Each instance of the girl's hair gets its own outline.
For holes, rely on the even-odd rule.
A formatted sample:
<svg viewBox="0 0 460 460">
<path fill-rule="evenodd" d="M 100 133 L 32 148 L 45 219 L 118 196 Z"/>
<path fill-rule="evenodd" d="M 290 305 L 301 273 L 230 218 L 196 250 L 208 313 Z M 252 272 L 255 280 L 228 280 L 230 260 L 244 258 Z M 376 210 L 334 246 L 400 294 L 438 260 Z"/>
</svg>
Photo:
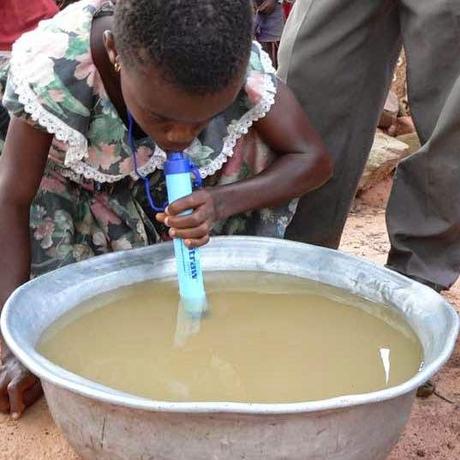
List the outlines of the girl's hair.
<svg viewBox="0 0 460 460">
<path fill-rule="evenodd" d="M 250 55 L 252 31 L 252 17 L 251 0 L 118 0 L 115 7 L 114 31 L 115 43 L 122 62 L 126 65 L 136 67 L 153 65 L 158 67 L 166 80 L 187 92 L 205 94 L 214 93 L 225 88 L 245 69 Z"/>
</svg>

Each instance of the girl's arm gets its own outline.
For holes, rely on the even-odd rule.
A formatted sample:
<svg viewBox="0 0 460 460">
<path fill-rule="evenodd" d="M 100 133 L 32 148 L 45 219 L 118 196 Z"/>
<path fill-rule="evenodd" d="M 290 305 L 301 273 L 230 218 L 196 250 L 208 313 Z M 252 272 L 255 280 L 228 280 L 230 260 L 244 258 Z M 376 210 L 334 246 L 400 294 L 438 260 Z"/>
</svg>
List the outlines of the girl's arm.
<svg viewBox="0 0 460 460">
<path fill-rule="evenodd" d="M 284 83 L 278 82 L 277 97 L 273 106 L 267 116 L 255 123 L 255 127 L 262 141 L 274 152 L 280 157 L 266 169 L 256 176 L 250 179 L 219 188 L 216 193 L 220 194 L 222 206 L 219 213 L 224 219 L 232 215 L 254 209 L 276 207 L 323 185 L 332 176 L 332 161 L 320 138 L 311 126 L 304 111 L 291 91 Z M 232 194 L 232 198 L 224 197 L 228 193 Z"/>
<path fill-rule="evenodd" d="M 0 160 L 0 266 L 9 266 L 8 270 L 2 271 L 0 278 L 0 305 L 1 307 L 14 289 L 29 279 L 30 269 L 29 209 L 38 189 L 46 163 L 48 154 L 53 136 L 35 129 L 24 121 L 13 117 L 10 123 L 8 133 Z"/>
<path fill-rule="evenodd" d="M 3 268 L 0 272 L 0 310 L 12 291 L 28 280 L 30 273 L 30 256 L 29 211 L 31 203 L 38 189 L 42 177 L 53 136 L 37 130 L 22 120 L 12 117 L 0 161 L 0 264 Z M 10 352 L 0 336 L 1 359 L 0 372 L 0 412 L 10 412 L 16 418 L 22 413 L 25 407 L 39 397 L 41 391 L 39 381 L 23 367 Z"/>
<path fill-rule="evenodd" d="M 279 155 L 278 160 L 265 170 L 252 178 L 232 184 L 199 190 L 188 197 L 177 201 L 169 206 L 166 214 L 157 214 L 157 219 L 171 227 L 170 236 L 184 238 L 189 246 L 201 246 L 209 240 L 209 233 L 215 222 L 249 210 L 274 207 L 300 196 L 323 185 L 332 175 L 332 161 L 319 137 L 312 128 L 305 113 L 290 90 L 284 83 L 278 81 L 278 89 L 275 103 L 267 116 L 255 124 L 258 134 L 268 147 Z M 195 209 L 190 216 L 177 216 L 186 209 Z"/>
</svg>

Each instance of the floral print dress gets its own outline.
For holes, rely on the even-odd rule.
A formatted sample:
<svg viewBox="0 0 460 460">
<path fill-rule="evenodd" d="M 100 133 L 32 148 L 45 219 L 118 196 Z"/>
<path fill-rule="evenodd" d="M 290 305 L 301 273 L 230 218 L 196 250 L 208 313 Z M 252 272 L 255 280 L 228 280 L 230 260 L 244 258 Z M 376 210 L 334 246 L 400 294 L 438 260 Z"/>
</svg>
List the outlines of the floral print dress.
<svg viewBox="0 0 460 460">
<path fill-rule="evenodd" d="M 167 239 L 167 229 L 155 221 L 145 199 L 142 182 L 134 170 L 127 128 L 108 97 L 91 56 L 90 47 L 90 31 L 93 18 L 100 9 L 112 5 L 104 0 L 82 0 L 68 7 L 52 19 L 41 22 L 37 29 L 24 35 L 15 43 L 9 64 L 0 71 L 0 92 L 4 90 L 3 103 L 11 115 L 24 119 L 36 128 L 54 135 L 43 179 L 31 208 L 30 221 L 32 252 L 32 277 L 73 262 L 104 253 L 149 245 Z M 265 116 L 274 102 L 276 91 L 275 72 L 268 57 L 257 44 L 253 44 L 245 87 L 231 107 L 213 120 L 186 151 L 198 167 L 205 186 L 223 185 L 246 179 L 260 172 L 273 162 L 276 156 L 267 149 L 251 127 L 255 121 Z M 217 235 L 243 234 L 282 237 L 295 209 L 294 201 L 278 208 L 254 211 L 232 217 L 216 225 L 213 232 Z M 157 203 L 164 203 L 166 195 L 162 167 L 167 155 L 149 138 L 136 140 L 138 171 L 149 178 L 152 191 Z"/>
</svg>

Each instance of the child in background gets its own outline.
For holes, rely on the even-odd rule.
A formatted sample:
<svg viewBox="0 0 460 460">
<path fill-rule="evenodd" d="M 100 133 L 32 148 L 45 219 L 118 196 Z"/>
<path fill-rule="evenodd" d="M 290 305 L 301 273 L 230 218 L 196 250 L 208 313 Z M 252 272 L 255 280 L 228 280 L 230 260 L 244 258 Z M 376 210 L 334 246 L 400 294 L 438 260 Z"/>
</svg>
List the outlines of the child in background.
<svg viewBox="0 0 460 460">
<path fill-rule="evenodd" d="M 16 0 L 2 0 L 0 3 L 0 71 L 8 65 L 12 44 L 24 33 L 35 28 L 41 20 L 54 16 L 58 10 L 54 0 L 29 0 L 26 2 L 19 2 Z M 1 151 L 9 120 L 7 112 L 0 106 L 0 151 Z M 1 99 L 3 89 L 0 81 L 0 97 Z"/>
<path fill-rule="evenodd" d="M 248 0 L 124 0 L 115 4 L 101 0 L 83 0 L 73 4 L 20 39 L 13 48 L 3 103 L 10 112 L 11 122 L 0 162 L 0 264 L 12 267 L 0 275 L 0 305 L 22 283 L 35 276 L 99 254 L 149 245 L 169 238 L 182 237 L 190 248 L 206 244 L 211 234 L 240 234 L 282 237 L 295 209 L 295 198 L 322 185 L 332 175 L 330 158 L 289 89 L 276 79 L 269 57 L 252 41 L 252 11 Z M 169 152 L 186 150 L 200 171 L 205 187 L 174 203 L 157 215 L 149 208 L 140 178 L 147 177 L 157 204 L 166 199 L 162 166 Z M 17 416 L 40 395 L 40 384 L 3 345 L 0 372 L 0 409 Z M 179 215 L 190 208 L 192 215 Z"/>
<path fill-rule="evenodd" d="M 57 13 L 58 8 L 54 0 L 29 0 L 26 2 L 19 2 L 16 0 L 2 0 L 0 4 L 0 52 L 11 51 L 11 46 L 22 34 L 35 28 L 39 21 L 53 16 Z"/>
<path fill-rule="evenodd" d="M 253 0 L 255 12 L 255 38 L 261 44 L 263 48 L 269 55 L 275 68 L 277 67 L 277 55 L 285 20 L 283 12 L 282 2 L 278 0 Z"/>
</svg>

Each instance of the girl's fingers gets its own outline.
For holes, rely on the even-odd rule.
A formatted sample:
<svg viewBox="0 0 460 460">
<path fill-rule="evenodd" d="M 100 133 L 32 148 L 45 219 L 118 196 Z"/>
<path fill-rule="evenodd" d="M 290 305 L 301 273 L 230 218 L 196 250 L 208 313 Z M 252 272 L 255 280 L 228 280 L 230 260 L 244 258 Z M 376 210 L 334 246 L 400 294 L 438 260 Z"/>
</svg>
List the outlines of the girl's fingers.
<svg viewBox="0 0 460 460">
<path fill-rule="evenodd" d="M 207 221 L 209 216 L 204 207 L 199 207 L 201 208 L 196 209 L 192 214 L 184 216 L 167 216 L 164 222 L 166 226 L 176 229 L 185 229 L 194 228 L 198 227 L 203 224 Z"/>
<path fill-rule="evenodd" d="M 12 417 L 16 419 L 20 417 L 24 410 L 26 406 L 24 398 L 26 391 L 33 387 L 37 380 L 35 376 L 29 373 L 25 374 L 21 373 L 20 375 L 16 377 L 9 383 L 8 388 L 8 392 L 10 407 L 10 412 Z"/>
<path fill-rule="evenodd" d="M 207 202 L 210 198 L 210 194 L 206 189 L 202 189 L 194 192 L 190 195 L 180 199 L 168 205 L 166 212 L 170 215 L 177 215 L 185 211 L 195 209 L 201 206 Z"/>
<path fill-rule="evenodd" d="M 0 412 L 4 413 L 8 413 L 10 408 L 9 399 L 7 388 L 10 380 L 8 374 L 4 372 L 0 374 Z"/>
<path fill-rule="evenodd" d="M 155 216 L 156 220 L 164 224 L 165 222 L 166 217 L 167 219 L 167 214 L 165 213 L 157 213 Z"/>
<path fill-rule="evenodd" d="M 197 239 L 188 239 L 184 240 L 185 245 L 190 248 L 195 248 L 200 247 L 208 243 L 210 239 L 210 236 L 208 235 L 205 236 Z"/>
<path fill-rule="evenodd" d="M 199 239 L 209 234 L 210 229 L 208 224 L 209 223 L 205 222 L 197 227 L 181 229 L 175 228 L 170 228 L 169 234 L 171 238 L 194 239 Z"/>
</svg>

